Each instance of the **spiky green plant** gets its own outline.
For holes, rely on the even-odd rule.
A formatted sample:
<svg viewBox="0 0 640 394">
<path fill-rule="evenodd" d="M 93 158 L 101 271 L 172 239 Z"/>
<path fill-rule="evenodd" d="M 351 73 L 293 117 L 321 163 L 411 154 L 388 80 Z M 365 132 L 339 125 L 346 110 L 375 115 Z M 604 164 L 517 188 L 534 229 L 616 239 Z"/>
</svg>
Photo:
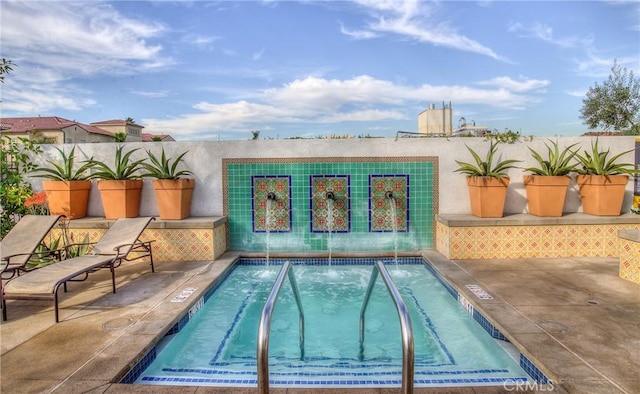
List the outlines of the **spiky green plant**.
<svg viewBox="0 0 640 394">
<path fill-rule="evenodd" d="M 524 171 L 529 172 L 535 175 L 548 176 L 565 176 L 575 171 L 578 163 L 572 161 L 577 153 L 571 150 L 579 143 L 575 143 L 561 150 L 558 145 L 557 141 L 550 140 L 551 146 L 546 143 L 547 153 L 546 157 L 543 157 L 540 153 L 529 147 L 528 148 L 531 152 L 534 159 L 538 162 L 539 166 L 523 168 Z"/>
<path fill-rule="evenodd" d="M 66 181 L 87 180 L 90 176 L 88 172 L 94 165 L 92 162 L 86 162 L 78 168 L 75 168 L 75 150 L 76 146 L 74 145 L 68 155 L 61 149 L 54 147 L 60 154 L 61 159 L 58 161 L 51 160 L 47 161 L 52 167 L 40 166 L 36 167 L 33 172 L 33 177 L 44 178 L 59 181 Z"/>
<path fill-rule="evenodd" d="M 173 162 L 171 158 L 167 158 L 164 149 L 162 149 L 160 159 L 150 151 L 146 151 L 150 162 L 145 162 L 140 165 L 147 171 L 141 175 L 151 177 L 158 179 L 168 179 L 173 180 L 178 179 L 183 176 L 191 175 L 193 173 L 188 170 L 183 170 L 177 171 L 177 167 L 183 159 L 187 152 L 186 151 L 177 156 Z"/>
<path fill-rule="evenodd" d="M 472 149 L 467 145 L 465 145 L 475 160 L 475 164 L 456 160 L 456 162 L 460 167 L 453 171 L 462 173 L 468 176 L 476 177 L 474 176 L 491 177 L 499 179 L 505 176 L 508 169 L 517 168 L 516 163 L 520 162 L 520 160 L 510 159 L 499 161 L 494 164 L 494 160 L 497 152 L 499 142 L 495 140 L 492 140 L 484 160 Z"/>
<path fill-rule="evenodd" d="M 44 244 L 39 244 L 34 253 L 29 259 L 25 266 L 25 270 L 28 271 L 46 266 L 47 265 L 55 263 L 61 259 L 59 253 L 61 249 L 61 238 L 60 236 L 55 239 L 51 239 L 48 246 Z"/>
<path fill-rule="evenodd" d="M 575 152 L 575 156 L 578 161 L 578 166 L 576 170 L 579 174 L 586 175 L 602 175 L 606 176 L 613 175 L 633 175 L 640 172 L 634 169 L 634 163 L 618 163 L 617 160 L 624 155 L 634 151 L 635 149 L 628 150 L 609 157 L 610 149 L 601 151 L 598 145 L 597 137 L 595 141 L 591 143 L 591 152 L 585 150 L 583 156 L 579 152 Z"/>
<path fill-rule="evenodd" d="M 146 160 L 147 159 L 143 159 L 132 161 L 131 156 L 135 151 L 139 150 L 139 148 L 131 150 L 125 153 L 123 146 L 118 146 L 115 153 L 114 166 L 113 168 L 101 161 L 90 159 L 85 162 L 92 163 L 97 170 L 88 177 L 104 180 L 129 180 L 140 179 L 141 176 L 138 171 Z"/>
</svg>

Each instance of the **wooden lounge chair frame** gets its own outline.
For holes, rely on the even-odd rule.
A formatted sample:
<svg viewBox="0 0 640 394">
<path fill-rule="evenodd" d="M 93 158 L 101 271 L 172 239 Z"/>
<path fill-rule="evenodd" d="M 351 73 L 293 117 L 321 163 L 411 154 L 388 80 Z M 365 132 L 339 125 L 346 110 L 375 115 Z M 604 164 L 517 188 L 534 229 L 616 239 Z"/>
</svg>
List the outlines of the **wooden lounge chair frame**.
<svg viewBox="0 0 640 394">
<path fill-rule="evenodd" d="M 115 269 L 124 261 L 132 261 L 149 256 L 152 272 L 155 272 L 151 244 L 154 240 L 146 241 L 139 241 L 138 239 L 150 222 L 156 218 L 149 218 L 131 218 L 119 219 L 109 227 L 107 231 L 95 245 L 89 254 L 64 260 L 47 266 L 9 280 L 0 290 L 3 320 L 7 321 L 7 299 L 22 300 L 53 300 L 54 306 L 55 323 L 59 323 L 59 299 L 58 294 L 61 286 L 67 292 L 67 282 L 87 280 L 89 274 L 104 268 L 109 268 L 111 273 L 112 292 L 116 294 Z M 118 238 L 112 234 L 126 230 L 130 234 L 129 243 L 116 243 Z M 136 256 L 132 258 L 127 257 L 132 252 L 138 252 Z"/>
</svg>

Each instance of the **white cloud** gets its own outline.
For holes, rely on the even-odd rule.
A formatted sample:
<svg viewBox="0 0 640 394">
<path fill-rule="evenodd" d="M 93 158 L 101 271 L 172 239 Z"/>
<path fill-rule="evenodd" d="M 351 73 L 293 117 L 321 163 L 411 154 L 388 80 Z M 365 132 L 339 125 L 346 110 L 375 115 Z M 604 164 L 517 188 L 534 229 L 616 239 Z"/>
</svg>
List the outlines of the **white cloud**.
<svg viewBox="0 0 640 394">
<path fill-rule="evenodd" d="M 343 26 L 341 26 L 341 32 L 345 35 L 349 36 L 354 39 L 359 40 L 370 39 L 375 38 L 379 36 L 379 34 L 369 30 L 350 30 Z"/>
<path fill-rule="evenodd" d="M 146 91 L 132 90 L 131 93 L 132 93 L 139 96 L 150 98 L 164 98 L 169 96 L 169 91 L 165 90 L 157 91 Z"/>
<path fill-rule="evenodd" d="M 192 34 L 188 34 L 182 37 L 182 42 L 191 45 L 199 47 L 208 47 L 215 42 L 221 39 L 220 37 L 216 36 L 205 36 Z"/>
<path fill-rule="evenodd" d="M 252 60 L 256 61 L 261 59 L 263 56 L 265 52 L 265 48 L 263 46 L 260 51 L 254 52 L 252 56 Z"/>
<path fill-rule="evenodd" d="M 579 98 L 585 97 L 586 93 L 586 90 L 574 90 L 570 91 L 565 91 L 565 93 L 571 96 L 576 97 L 581 97 Z"/>
<path fill-rule="evenodd" d="M 65 108 L 69 110 L 80 110 L 83 108 L 94 105 L 96 103 L 93 99 L 77 97 L 69 91 L 63 90 L 55 91 L 33 87 L 31 89 L 15 91 L 11 96 L 11 100 L 2 100 L 1 105 L 2 111 L 16 112 L 30 114 L 46 114 L 58 108 Z"/>
<path fill-rule="evenodd" d="M 388 120 L 392 119 L 399 120 L 406 119 L 405 113 L 398 111 L 387 111 L 375 109 L 356 111 L 346 113 L 325 114 L 318 122 L 323 123 L 355 122 L 368 121 Z"/>
<path fill-rule="evenodd" d="M 192 107 L 197 112 L 169 119 L 143 119 L 149 132 L 177 135 L 188 129 L 193 135 L 212 132 L 245 132 L 249 130 L 264 129 L 264 125 L 280 125 L 289 123 L 308 124 L 318 124 L 337 123 L 347 121 L 360 122 L 407 119 L 412 119 L 417 114 L 407 112 L 407 108 L 415 108 L 426 103 L 453 100 L 458 105 L 484 105 L 505 109 L 522 109 L 538 99 L 524 94 L 544 87 L 548 82 L 529 79 L 514 80 L 506 77 L 496 78 L 485 83 L 492 86 L 484 89 L 453 85 L 436 86 L 427 84 L 416 86 L 399 85 L 391 81 L 376 79 L 366 74 L 345 80 L 308 77 L 292 81 L 277 88 L 272 88 L 250 94 L 252 99 L 226 103 L 199 102 Z"/>
<path fill-rule="evenodd" d="M 2 8 L 3 42 L 3 51 L 6 55 L 16 59 L 25 59 L 42 67 L 49 67 L 69 73 L 78 73 L 88 75 L 105 72 L 129 73 L 163 61 L 160 56 L 161 46 L 148 44 L 147 40 L 160 35 L 164 28 L 158 24 L 125 18 L 109 5 L 99 2 L 84 3 L 54 2 L 4 1 Z M 41 55 L 36 57 L 32 56 L 33 52 Z"/>
<path fill-rule="evenodd" d="M 481 85 L 495 86 L 497 87 L 506 89 L 512 92 L 516 92 L 520 93 L 535 90 L 539 90 L 549 85 L 549 81 L 545 80 L 541 80 L 531 79 L 524 77 L 520 77 L 519 80 L 515 80 L 509 77 L 504 76 L 500 77 L 497 77 L 490 80 L 478 82 Z"/>
<path fill-rule="evenodd" d="M 479 54 L 503 61 L 510 62 L 507 58 L 499 55 L 489 48 L 472 39 L 458 33 L 455 28 L 451 27 L 436 14 L 436 3 L 413 0 L 356 0 L 374 19 L 365 29 L 350 30 L 342 27 L 342 32 L 353 37 L 362 38 L 369 38 L 374 37 L 379 33 L 389 33 L 438 46 L 444 46 L 463 51 Z"/>
<path fill-rule="evenodd" d="M 576 65 L 575 71 L 578 75 L 601 79 L 606 79 L 611 73 L 611 69 L 616 61 L 619 65 L 628 69 L 636 73 L 640 73 L 640 65 L 637 54 L 631 56 L 612 58 L 614 57 L 602 57 L 593 49 L 589 49 L 586 54 L 586 58 L 575 61 Z"/>
<path fill-rule="evenodd" d="M 587 44 L 591 41 L 589 37 L 581 39 L 575 36 L 557 37 L 554 34 L 553 28 L 543 23 L 535 23 L 530 27 L 526 27 L 520 23 L 511 23 L 508 28 L 508 31 L 517 33 L 522 32 L 521 37 L 533 37 L 563 48 L 569 48 Z"/>
<path fill-rule="evenodd" d="M 128 75 L 165 67 L 174 62 L 171 58 L 161 54 L 162 47 L 148 42 L 164 33 L 164 27 L 158 24 L 128 18 L 119 13 L 110 5 L 102 2 L 30 1 L 3 1 L 1 15 L 3 56 L 12 60 L 16 66 L 10 77 L 20 84 L 6 84 L 3 88 L 3 109 L 32 113 L 44 113 L 57 108 L 79 110 L 96 103 L 88 96 L 92 93 L 73 87 L 68 80 L 78 77 L 91 77 L 108 74 L 115 75 Z"/>
</svg>

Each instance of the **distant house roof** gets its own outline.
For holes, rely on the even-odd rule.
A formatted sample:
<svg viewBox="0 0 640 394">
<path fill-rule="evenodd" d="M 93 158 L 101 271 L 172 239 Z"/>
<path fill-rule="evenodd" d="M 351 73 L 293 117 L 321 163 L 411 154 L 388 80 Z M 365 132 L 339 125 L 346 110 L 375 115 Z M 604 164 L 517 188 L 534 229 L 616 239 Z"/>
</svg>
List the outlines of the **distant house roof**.
<svg viewBox="0 0 640 394">
<path fill-rule="evenodd" d="M 170 135 L 160 134 L 162 135 L 147 133 L 142 133 L 142 141 L 145 142 L 152 142 L 154 141 L 154 137 L 160 137 L 160 141 L 176 141 Z"/>
<path fill-rule="evenodd" d="M 116 119 L 112 119 L 114 120 L 109 120 L 96 122 L 92 122 L 91 125 L 97 125 L 95 126 L 104 125 L 104 126 L 111 125 L 119 125 L 117 126 L 129 125 L 144 128 L 144 126 L 137 124 L 133 122 L 127 122 L 126 120 Z"/>
<path fill-rule="evenodd" d="M 0 129 L 4 132 L 22 133 L 37 130 L 61 130 L 72 126 L 76 126 L 84 129 L 87 133 L 104 135 L 109 136 L 113 136 L 113 133 L 95 126 L 84 124 L 55 116 L 48 117 L 27 117 L 5 118 L 0 118 Z"/>
</svg>

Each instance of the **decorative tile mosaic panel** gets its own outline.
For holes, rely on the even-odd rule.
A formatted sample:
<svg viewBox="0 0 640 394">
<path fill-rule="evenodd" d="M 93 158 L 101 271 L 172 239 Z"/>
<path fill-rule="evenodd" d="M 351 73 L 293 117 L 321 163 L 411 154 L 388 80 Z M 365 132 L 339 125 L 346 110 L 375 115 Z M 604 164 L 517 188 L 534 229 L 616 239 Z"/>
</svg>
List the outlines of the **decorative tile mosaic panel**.
<svg viewBox="0 0 640 394">
<path fill-rule="evenodd" d="M 145 241 L 150 240 L 155 240 L 152 244 L 154 261 L 202 261 L 214 259 L 214 248 L 213 229 L 146 229 L 141 236 L 141 240 Z"/>
<path fill-rule="evenodd" d="M 348 175 L 310 175 L 310 232 L 348 232 L 350 228 L 350 184 Z M 333 201 L 327 197 L 327 193 L 332 193 L 334 196 Z"/>
<path fill-rule="evenodd" d="M 219 226 L 214 229 L 159 229 L 147 228 L 140 237 L 141 242 L 153 240 L 152 245 L 153 258 L 155 262 L 164 261 L 203 261 L 212 260 L 226 251 L 226 233 L 225 226 Z M 107 229 L 79 229 L 69 228 L 68 233 L 71 242 L 88 242 L 95 243 L 102 237 Z M 62 236 L 62 231 L 58 229 L 52 229 L 48 243 Z"/>
<path fill-rule="evenodd" d="M 261 175 L 252 177 L 252 192 L 253 232 L 287 232 L 291 231 L 291 177 L 279 175 Z M 267 196 L 271 193 L 275 196 L 275 200 L 269 200 Z"/>
<path fill-rule="evenodd" d="M 526 258 L 577 257 L 618 257 L 620 252 L 620 244 L 617 234 L 617 230 L 628 229 L 639 229 L 640 225 L 616 224 L 583 225 L 501 226 L 473 227 L 449 227 L 443 224 L 437 226 L 437 249 L 446 257 L 450 259 Z"/>
<path fill-rule="evenodd" d="M 369 214 L 370 218 L 369 225 L 370 231 L 375 232 L 390 232 L 394 230 L 394 220 L 397 232 L 405 232 L 409 231 L 409 175 L 370 175 L 369 180 Z M 392 212 L 391 200 L 387 196 L 388 192 L 392 193 L 395 207 L 395 218 Z"/>
<path fill-rule="evenodd" d="M 96 243 L 103 236 L 107 229 L 98 228 L 92 229 L 77 229 L 69 228 L 67 230 L 68 244 L 81 243 Z M 59 248 L 63 246 L 65 242 L 64 239 L 64 233 L 62 229 L 54 227 L 50 232 L 45 242 L 48 246 L 57 243 Z"/>
<path fill-rule="evenodd" d="M 328 157 L 274 158 L 225 158 L 222 162 L 223 188 L 223 213 L 228 219 L 228 231 L 229 249 L 260 252 L 267 250 L 267 243 L 271 252 L 325 252 L 329 250 L 358 252 L 365 251 L 394 251 L 396 240 L 399 251 L 404 251 L 434 248 L 435 216 L 438 211 L 438 158 L 429 156 L 399 156 L 395 157 Z M 402 174 L 408 176 L 411 181 L 411 188 L 406 190 L 411 209 L 406 212 L 406 224 L 408 231 L 399 232 L 395 240 L 391 231 L 371 232 L 370 227 L 369 198 L 369 175 Z M 257 176 L 265 176 L 290 176 L 290 231 L 274 232 L 254 231 L 253 198 L 253 183 Z M 347 205 L 339 209 L 338 222 L 331 234 L 318 221 L 312 231 L 312 197 L 311 176 L 348 175 L 349 196 Z M 317 211 L 319 218 L 324 214 Z"/>
<path fill-rule="evenodd" d="M 436 250 L 440 252 L 445 258 L 450 259 L 450 227 L 447 226 L 437 221 L 436 226 Z"/>
<path fill-rule="evenodd" d="M 624 279 L 640 284 L 640 243 L 625 239 L 620 238 L 620 247 L 619 276 Z"/>
</svg>

